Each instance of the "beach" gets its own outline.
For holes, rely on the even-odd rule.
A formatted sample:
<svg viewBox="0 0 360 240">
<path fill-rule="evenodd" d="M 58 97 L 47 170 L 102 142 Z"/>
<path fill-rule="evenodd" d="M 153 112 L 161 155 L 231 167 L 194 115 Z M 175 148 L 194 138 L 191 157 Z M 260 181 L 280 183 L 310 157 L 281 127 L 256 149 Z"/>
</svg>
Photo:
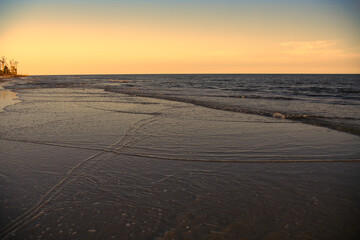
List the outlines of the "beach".
<svg viewBox="0 0 360 240">
<path fill-rule="evenodd" d="M 0 240 L 360 240 L 360 1 L 351 0 L 339 1 L 330 0 L 292 1 L 277 0 L 169 1 L 94 0 L 84 1 L 37 0 L 33 1 L 0 1 Z"/>
<path fill-rule="evenodd" d="M 8 106 L 0 114 L 0 209 L 1 239 L 355 239 L 359 234 L 360 215 L 359 174 L 360 138 L 355 135 L 289 120 L 207 108 L 189 103 L 130 95 L 94 88 L 76 87 L 19 88 L 15 89 L 21 102 Z"/>
</svg>

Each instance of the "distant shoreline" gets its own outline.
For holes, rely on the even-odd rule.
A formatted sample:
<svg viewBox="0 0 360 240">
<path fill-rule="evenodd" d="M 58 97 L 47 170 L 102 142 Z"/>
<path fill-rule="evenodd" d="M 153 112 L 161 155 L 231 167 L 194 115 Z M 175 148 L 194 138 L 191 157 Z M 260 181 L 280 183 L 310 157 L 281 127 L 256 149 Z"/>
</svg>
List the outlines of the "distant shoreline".
<svg viewBox="0 0 360 240">
<path fill-rule="evenodd" d="M 0 82 L 4 82 L 10 79 L 21 77 L 29 76 L 27 75 L 0 75 Z"/>
</svg>

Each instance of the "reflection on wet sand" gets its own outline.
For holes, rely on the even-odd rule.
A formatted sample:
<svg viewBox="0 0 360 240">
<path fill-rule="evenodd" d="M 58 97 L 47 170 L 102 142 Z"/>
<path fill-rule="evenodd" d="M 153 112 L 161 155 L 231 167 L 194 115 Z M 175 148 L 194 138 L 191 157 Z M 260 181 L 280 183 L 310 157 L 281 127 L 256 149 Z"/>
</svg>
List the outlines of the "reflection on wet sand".
<svg viewBox="0 0 360 240">
<path fill-rule="evenodd" d="M 15 100 L 18 98 L 17 93 L 14 92 L 10 90 L 7 90 L 3 88 L 4 84 L 0 84 L 0 112 L 3 112 L 5 108 L 6 107 L 14 104 L 20 102 L 19 100 Z"/>
</svg>

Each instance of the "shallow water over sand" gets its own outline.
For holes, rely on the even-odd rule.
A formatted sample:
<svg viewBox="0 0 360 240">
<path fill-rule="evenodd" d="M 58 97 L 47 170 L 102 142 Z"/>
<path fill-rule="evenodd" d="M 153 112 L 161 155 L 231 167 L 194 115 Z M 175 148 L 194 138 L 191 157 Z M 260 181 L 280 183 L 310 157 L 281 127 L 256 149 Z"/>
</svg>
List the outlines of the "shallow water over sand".
<svg viewBox="0 0 360 240">
<path fill-rule="evenodd" d="M 285 120 L 205 108 L 186 103 L 139 97 L 107 92 L 97 89 L 67 88 L 19 90 L 19 97 L 24 102 L 9 107 L 9 111 L 0 114 L 0 166 L 0 213 L 1 235 L 8 239 L 350 239 L 358 236 L 360 209 L 359 202 L 360 138 L 353 135 Z"/>
<path fill-rule="evenodd" d="M 0 83 L 0 112 L 3 112 L 5 107 L 12 105 L 19 102 L 20 101 L 16 100 L 18 98 L 17 93 L 10 90 L 4 89 L 4 86 L 7 84 L 5 83 Z"/>
<path fill-rule="evenodd" d="M 276 116 L 312 125 L 321 126 L 340 131 L 351 133 L 360 136 L 360 74 L 354 74 L 219 74 L 166 74 L 154 75 L 150 74 L 138 75 L 75 75 L 32 76 L 28 78 L 28 84 L 24 84 L 23 87 L 72 87 L 76 86 L 83 87 L 93 87 L 121 93 L 186 102 L 210 108 L 266 116 Z"/>
</svg>

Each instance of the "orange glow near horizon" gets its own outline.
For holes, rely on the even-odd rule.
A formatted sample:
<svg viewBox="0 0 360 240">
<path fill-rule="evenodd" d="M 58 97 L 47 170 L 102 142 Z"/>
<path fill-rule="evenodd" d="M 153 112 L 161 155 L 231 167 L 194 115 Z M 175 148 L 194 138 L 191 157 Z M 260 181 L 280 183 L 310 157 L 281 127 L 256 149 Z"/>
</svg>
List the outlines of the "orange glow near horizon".
<svg viewBox="0 0 360 240">
<path fill-rule="evenodd" d="M 139 20 L 135 17 L 127 20 L 127 16 L 110 15 L 107 19 L 102 11 L 92 12 L 88 8 L 88 12 L 79 13 L 79 15 L 69 14 L 51 16 L 49 12 L 42 14 L 25 14 L 0 32 L 0 55 L 19 60 L 19 73 L 30 74 L 128 74 L 153 73 L 360 73 L 360 42 L 357 38 L 358 31 L 350 27 L 338 29 L 326 29 L 322 26 L 307 28 L 311 23 L 304 22 L 300 19 L 292 19 L 289 24 L 283 19 L 270 19 L 268 24 L 261 16 L 253 17 L 245 23 L 232 14 L 227 20 L 225 11 L 215 20 L 205 14 L 192 21 L 185 18 L 181 21 L 179 13 L 167 22 L 164 16 L 156 18 L 151 16 L 144 20 Z M 300 26 L 304 23 L 304 28 L 294 29 L 294 25 Z M 38 9 L 38 13 L 50 10 Z"/>
</svg>

